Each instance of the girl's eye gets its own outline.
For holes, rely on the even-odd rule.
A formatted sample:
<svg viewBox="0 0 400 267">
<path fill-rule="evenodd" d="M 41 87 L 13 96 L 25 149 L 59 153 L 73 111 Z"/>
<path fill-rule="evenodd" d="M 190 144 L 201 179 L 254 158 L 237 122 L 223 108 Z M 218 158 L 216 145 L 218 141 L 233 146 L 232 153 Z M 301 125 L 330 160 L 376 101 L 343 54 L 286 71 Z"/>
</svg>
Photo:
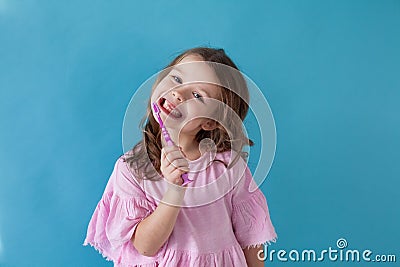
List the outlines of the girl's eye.
<svg viewBox="0 0 400 267">
<path fill-rule="evenodd" d="M 171 75 L 175 82 L 180 83 L 178 84 L 182 84 L 182 82 L 181 78 L 177 77 L 179 76 Z"/>
<path fill-rule="evenodd" d="M 195 92 L 193 92 L 193 96 L 198 99 L 201 99 L 202 97 L 199 93 Z"/>
</svg>

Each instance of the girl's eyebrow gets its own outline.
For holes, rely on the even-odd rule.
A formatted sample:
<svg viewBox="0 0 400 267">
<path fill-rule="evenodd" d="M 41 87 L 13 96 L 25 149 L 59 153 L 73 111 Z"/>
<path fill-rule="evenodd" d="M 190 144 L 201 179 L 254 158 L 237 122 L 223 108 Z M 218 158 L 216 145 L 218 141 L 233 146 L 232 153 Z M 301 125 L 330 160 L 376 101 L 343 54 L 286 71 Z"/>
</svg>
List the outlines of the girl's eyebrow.
<svg viewBox="0 0 400 267">
<path fill-rule="evenodd" d="M 179 66 L 175 65 L 175 67 L 174 65 L 172 69 L 177 71 L 181 73 L 182 74 L 184 74 L 184 72 Z"/>
<path fill-rule="evenodd" d="M 174 65 L 172 69 L 177 71 L 181 73 L 181 74 L 185 74 L 184 73 L 183 69 L 178 66 L 179 65 Z M 198 90 L 204 94 L 205 96 L 210 97 L 211 97 L 211 95 L 207 93 L 208 92 L 203 89 L 201 88 L 203 87 L 199 87 Z"/>
</svg>

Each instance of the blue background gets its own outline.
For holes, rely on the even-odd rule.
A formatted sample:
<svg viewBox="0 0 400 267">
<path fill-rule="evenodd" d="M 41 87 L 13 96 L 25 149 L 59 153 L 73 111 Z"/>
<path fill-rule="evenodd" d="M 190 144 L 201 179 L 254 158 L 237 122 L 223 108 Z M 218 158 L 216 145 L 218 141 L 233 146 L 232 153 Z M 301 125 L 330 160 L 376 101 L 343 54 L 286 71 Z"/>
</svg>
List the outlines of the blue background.
<svg viewBox="0 0 400 267">
<path fill-rule="evenodd" d="M 400 166 L 399 162 L 400 138 L 399 102 L 400 98 L 400 1 L 261 1 L 253 3 L 225 1 L 171 1 L 160 3 L 137 1 L 65 1 L 0 0 L 0 169 L 0 266 L 111 266 L 93 248 L 81 246 L 89 219 L 103 191 L 116 159 L 122 152 L 121 136 L 124 113 L 131 97 L 140 84 L 169 62 L 181 50 L 200 45 L 223 47 L 241 69 L 262 89 L 271 107 L 277 127 L 277 148 L 274 163 L 262 188 L 267 197 L 271 216 L 280 239 L 269 248 L 291 250 L 336 248 L 336 239 L 344 237 L 351 249 L 370 249 L 376 254 L 396 254 L 399 259 L 400 221 Z M 311 263 L 280 263 L 267 261 L 267 265 L 332 266 L 333 262 Z M 334 266 L 346 266 L 354 264 L 337 262 Z"/>
</svg>

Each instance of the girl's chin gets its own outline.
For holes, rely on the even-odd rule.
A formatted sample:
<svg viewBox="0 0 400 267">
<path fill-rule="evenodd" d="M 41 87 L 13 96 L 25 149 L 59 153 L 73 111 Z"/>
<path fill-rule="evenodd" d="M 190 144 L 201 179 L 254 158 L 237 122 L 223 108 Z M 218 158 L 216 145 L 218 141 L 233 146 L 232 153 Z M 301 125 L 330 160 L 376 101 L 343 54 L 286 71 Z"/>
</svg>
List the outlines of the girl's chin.
<svg viewBox="0 0 400 267">
<path fill-rule="evenodd" d="M 195 119 L 196 120 L 192 120 L 188 121 L 184 117 L 176 119 L 171 116 L 165 116 L 165 114 L 163 114 L 162 119 L 164 123 L 164 124 L 169 132 L 173 132 L 181 134 L 190 135 L 196 135 L 201 129 L 201 122 Z"/>
<path fill-rule="evenodd" d="M 183 117 L 179 118 L 176 118 L 170 115 L 166 115 L 165 113 L 161 113 L 161 117 L 165 125 L 171 127 L 177 127 L 177 126 L 182 124 L 182 121 L 184 121 L 184 119 Z"/>
<path fill-rule="evenodd" d="M 170 123 L 165 125 L 169 133 L 171 134 L 188 135 L 193 136 L 191 135 L 196 135 L 199 130 L 199 128 L 197 128 L 190 126 L 186 125 L 183 127 L 181 127 L 181 124 L 177 125 L 178 124 L 173 124 L 171 125 Z"/>
</svg>

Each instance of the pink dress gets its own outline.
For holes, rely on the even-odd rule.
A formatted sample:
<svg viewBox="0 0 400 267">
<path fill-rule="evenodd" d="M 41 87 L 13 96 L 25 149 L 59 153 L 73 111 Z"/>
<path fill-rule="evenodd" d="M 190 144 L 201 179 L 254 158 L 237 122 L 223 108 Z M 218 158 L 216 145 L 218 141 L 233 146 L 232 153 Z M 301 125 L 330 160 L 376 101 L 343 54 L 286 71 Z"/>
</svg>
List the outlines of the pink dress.
<svg viewBox="0 0 400 267">
<path fill-rule="evenodd" d="M 246 266 L 246 260 L 242 249 L 249 246 L 266 245 L 276 241 L 277 237 L 270 219 L 267 203 L 264 195 L 255 185 L 254 180 L 245 162 L 241 157 L 230 169 L 215 159 L 228 163 L 233 156 L 230 151 L 212 155 L 210 151 L 203 154 L 199 159 L 189 162 L 190 171 L 189 178 L 195 180 L 188 185 L 182 206 L 172 233 L 169 238 L 160 249 L 155 256 L 151 257 L 140 255 L 130 240 L 138 224 L 155 210 L 166 189 L 166 180 L 155 181 L 145 180 L 134 177 L 127 164 L 123 160 L 124 154 L 117 160 L 114 168 L 103 195 L 96 208 L 89 223 L 86 238 L 83 245 L 92 245 L 108 260 L 112 260 L 115 266 L 127 267 L 140 266 L 144 267 L 161 266 Z"/>
</svg>

